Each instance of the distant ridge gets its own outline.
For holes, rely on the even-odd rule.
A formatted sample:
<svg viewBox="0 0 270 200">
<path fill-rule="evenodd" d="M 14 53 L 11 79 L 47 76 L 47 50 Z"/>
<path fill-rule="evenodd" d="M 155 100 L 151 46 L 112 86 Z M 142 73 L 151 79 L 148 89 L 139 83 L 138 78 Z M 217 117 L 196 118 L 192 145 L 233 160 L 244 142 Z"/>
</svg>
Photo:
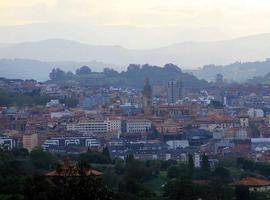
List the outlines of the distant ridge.
<svg viewBox="0 0 270 200">
<path fill-rule="evenodd" d="M 226 80 L 230 82 L 234 81 L 239 82 L 244 82 L 255 77 L 262 77 L 268 73 L 270 72 L 270 59 L 266 59 L 265 61 L 247 62 L 237 62 L 227 65 L 207 65 L 202 68 L 194 70 L 187 70 L 187 72 L 189 72 L 201 79 L 204 79 L 208 81 L 214 81 L 215 79 L 216 74 L 222 74 Z"/>
<path fill-rule="evenodd" d="M 175 44 L 160 48 L 144 50 L 136 50 L 128 49 L 118 46 L 108 46 L 90 45 L 68 40 L 58 39 L 52 39 L 35 42 L 29 42 L 0 46 L 0 58 L 7 58 L 11 59 L 15 58 L 41 60 L 46 62 L 65 61 L 87 62 L 93 60 L 105 63 L 112 63 L 116 65 L 126 66 L 131 63 L 137 63 L 141 64 L 146 63 L 157 65 L 163 65 L 167 63 L 174 63 L 185 68 L 192 68 L 199 67 L 210 64 L 222 65 L 232 63 L 238 61 L 246 62 L 249 61 L 261 61 L 270 56 L 270 34 L 260 34 L 262 35 L 257 35 L 227 40 L 208 42 L 187 42 Z"/>
</svg>

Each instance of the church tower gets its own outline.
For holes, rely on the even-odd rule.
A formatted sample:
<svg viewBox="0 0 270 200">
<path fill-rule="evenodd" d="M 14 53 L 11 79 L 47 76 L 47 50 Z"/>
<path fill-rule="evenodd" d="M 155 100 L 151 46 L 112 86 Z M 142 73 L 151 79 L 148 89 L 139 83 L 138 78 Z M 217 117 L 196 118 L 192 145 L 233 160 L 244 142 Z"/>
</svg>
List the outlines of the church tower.
<svg viewBox="0 0 270 200">
<path fill-rule="evenodd" d="M 146 78 L 145 81 L 142 93 L 143 97 L 143 110 L 146 115 L 151 115 L 153 111 L 152 102 L 152 89 L 148 78 Z"/>
</svg>

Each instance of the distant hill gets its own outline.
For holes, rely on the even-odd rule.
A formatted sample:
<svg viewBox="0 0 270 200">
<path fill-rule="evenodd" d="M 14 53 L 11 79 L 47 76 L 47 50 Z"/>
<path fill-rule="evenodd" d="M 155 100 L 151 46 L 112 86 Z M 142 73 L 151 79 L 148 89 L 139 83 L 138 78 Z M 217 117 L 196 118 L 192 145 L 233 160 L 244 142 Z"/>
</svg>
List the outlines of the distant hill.
<svg viewBox="0 0 270 200">
<path fill-rule="evenodd" d="M 111 67 L 118 69 L 119 69 L 119 66 L 112 65 L 94 61 L 88 62 L 74 62 L 70 61 L 62 62 L 44 62 L 36 60 L 22 59 L 0 59 L 0 77 L 10 78 L 29 79 L 34 79 L 40 81 L 45 81 L 49 79 L 49 74 L 52 69 L 58 67 L 63 69 L 67 71 L 74 71 L 78 68 L 84 65 L 90 66 L 92 70 L 97 71 L 101 71 L 104 69 L 102 68 Z"/>
<path fill-rule="evenodd" d="M 247 83 L 252 84 L 268 84 L 269 86 L 270 82 L 270 73 L 269 71 L 266 75 L 262 76 L 256 76 L 246 81 Z"/>
<path fill-rule="evenodd" d="M 86 62 L 93 60 L 106 63 L 111 63 L 122 66 L 126 66 L 130 63 L 147 63 L 155 65 L 163 65 L 167 63 L 174 63 L 185 68 L 192 68 L 199 67 L 210 64 L 222 65 L 232 63 L 236 61 L 248 62 L 249 61 L 260 61 L 270 57 L 270 34 L 262 34 L 253 36 L 213 42 L 187 42 L 170 45 L 165 47 L 145 50 L 136 50 L 128 49 L 118 46 L 108 46 L 90 45 L 68 40 L 56 39 L 52 39 L 35 42 L 29 42 L 0 46 L 0 58 L 10 58 L 33 59 L 47 62 L 64 61 Z"/>
<path fill-rule="evenodd" d="M 173 79 L 178 79 L 182 80 L 185 88 L 190 89 L 201 89 L 210 86 L 210 84 L 204 80 L 200 80 L 191 74 L 185 73 L 178 67 L 172 64 L 167 64 L 163 67 L 146 65 L 136 65 L 132 64 L 128 66 L 127 71 L 118 72 L 112 69 L 107 69 L 103 72 L 99 72 L 83 73 L 81 75 L 77 75 L 65 72 L 59 69 L 57 70 L 58 72 L 53 75 L 51 74 L 52 79 L 51 82 L 68 85 L 69 83 L 73 84 L 76 82 L 81 85 L 103 85 L 119 87 L 127 87 L 141 89 L 143 86 L 145 78 L 149 78 L 150 84 L 161 85 L 166 86 L 167 82 Z"/>
<path fill-rule="evenodd" d="M 207 65 L 202 68 L 195 70 L 187 70 L 187 72 L 194 74 L 196 77 L 210 81 L 214 81 L 216 74 L 221 73 L 227 81 L 232 81 L 243 82 L 253 78 L 254 77 L 263 76 L 267 73 L 270 72 L 270 59 L 266 59 L 265 61 L 258 62 L 244 62 L 246 63 L 236 62 L 235 63 L 228 65 Z"/>
</svg>

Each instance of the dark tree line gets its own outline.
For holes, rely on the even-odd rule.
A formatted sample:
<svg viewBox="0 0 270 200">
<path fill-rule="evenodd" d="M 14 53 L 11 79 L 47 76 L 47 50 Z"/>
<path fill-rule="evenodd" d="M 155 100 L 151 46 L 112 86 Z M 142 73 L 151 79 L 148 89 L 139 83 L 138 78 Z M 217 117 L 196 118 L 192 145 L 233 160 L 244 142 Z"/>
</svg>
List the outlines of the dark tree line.
<svg viewBox="0 0 270 200">
<path fill-rule="evenodd" d="M 162 67 L 156 66 L 152 66 L 147 64 L 141 65 L 130 64 L 126 71 L 118 72 L 113 69 L 107 68 L 104 69 L 103 72 L 93 72 L 88 66 L 84 66 L 76 70 L 76 74 L 69 72 L 65 72 L 58 68 L 53 69 L 50 75 L 51 81 L 58 82 L 62 82 L 62 83 L 66 81 L 75 80 L 83 84 L 105 85 L 138 88 L 142 88 L 145 79 L 147 76 L 152 84 L 159 84 L 163 85 L 168 83 L 167 82 L 173 79 L 181 79 L 183 82 L 185 87 L 190 89 L 193 88 L 198 89 L 206 87 L 210 85 L 206 81 L 200 80 L 191 74 L 185 73 L 177 66 L 173 64 L 167 64 Z"/>
</svg>

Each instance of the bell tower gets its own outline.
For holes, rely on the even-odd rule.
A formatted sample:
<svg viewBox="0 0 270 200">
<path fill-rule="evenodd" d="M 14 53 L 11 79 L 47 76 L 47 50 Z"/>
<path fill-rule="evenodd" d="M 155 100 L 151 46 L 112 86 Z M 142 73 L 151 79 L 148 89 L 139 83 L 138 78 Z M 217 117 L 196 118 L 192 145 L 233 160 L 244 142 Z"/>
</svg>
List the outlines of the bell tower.
<svg viewBox="0 0 270 200">
<path fill-rule="evenodd" d="M 143 99 L 143 110 L 146 115 L 151 115 L 153 111 L 152 102 L 152 89 L 148 78 L 146 78 L 145 81 L 144 86 L 142 91 Z"/>
</svg>

